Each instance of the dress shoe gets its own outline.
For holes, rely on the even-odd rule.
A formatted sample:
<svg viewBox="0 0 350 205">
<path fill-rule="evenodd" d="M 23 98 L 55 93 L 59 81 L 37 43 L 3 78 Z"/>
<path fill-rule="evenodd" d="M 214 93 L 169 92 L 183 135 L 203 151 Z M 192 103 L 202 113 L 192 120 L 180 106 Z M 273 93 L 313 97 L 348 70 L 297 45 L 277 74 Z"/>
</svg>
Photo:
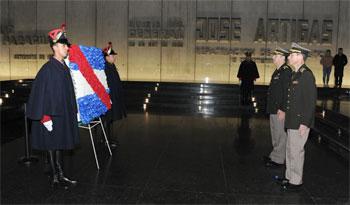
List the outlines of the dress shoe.
<svg viewBox="0 0 350 205">
<path fill-rule="evenodd" d="M 72 180 L 66 177 L 62 176 L 61 175 L 58 179 L 60 183 L 61 184 L 65 186 L 73 186 L 77 184 L 77 181 L 76 180 Z"/>
<path fill-rule="evenodd" d="M 288 182 L 289 183 L 283 184 L 281 186 L 281 190 L 284 192 L 299 192 L 301 190 L 302 184 L 297 185 L 293 184 L 292 184 Z"/>
<path fill-rule="evenodd" d="M 265 166 L 267 167 L 274 168 L 281 168 L 285 165 L 284 164 L 280 164 L 275 162 L 271 160 L 267 162 L 265 162 Z"/>
<path fill-rule="evenodd" d="M 278 176 L 276 176 L 278 175 L 274 176 L 274 180 L 279 184 L 282 185 L 290 183 L 289 182 L 289 180 L 287 178 Z"/>
<path fill-rule="evenodd" d="M 111 148 L 115 148 L 119 146 L 119 142 L 118 141 L 110 140 L 109 139 L 109 144 Z M 105 145 L 107 145 L 106 142 Z"/>
<path fill-rule="evenodd" d="M 68 190 L 71 186 L 76 184 L 76 181 L 73 185 L 72 183 L 67 181 L 68 179 L 67 180 L 65 179 L 60 178 L 56 173 L 55 175 L 53 175 L 51 183 L 51 187 L 55 189 L 62 188 L 66 190 Z"/>
<path fill-rule="evenodd" d="M 271 158 L 267 156 L 263 156 L 263 160 L 265 163 L 272 160 L 271 159 Z"/>
<path fill-rule="evenodd" d="M 60 185 L 59 184 L 58 176 L 59 175 L 55 174 L 52 176 L 51 187 L 56 188 Z"/>
<path fill-rule="evenodd" d="M 270 157 L 264 156 L 263 158 L 265 165 L 265 167 L 276 168 L 280 168 L 284 166 L 284 164 L 280 164 L 273 161 L 272 161 Z"/>
</svg>

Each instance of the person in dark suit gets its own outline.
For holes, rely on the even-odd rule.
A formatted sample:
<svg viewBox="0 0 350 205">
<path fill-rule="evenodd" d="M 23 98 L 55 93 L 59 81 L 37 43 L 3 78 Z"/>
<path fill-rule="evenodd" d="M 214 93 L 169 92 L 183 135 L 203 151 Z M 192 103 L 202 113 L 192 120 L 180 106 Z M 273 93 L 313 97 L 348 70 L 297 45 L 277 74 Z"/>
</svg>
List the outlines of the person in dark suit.
<svg viewBox="0 0 350 205">
<path fill-rule="evenodd" d="M 70 45 L 65 33 L 64 26 L 49 32 L 49 40 L 53 55 L 48 62 L 43 65 L 36 76 L 32 87 L 28 102 L 26 116 L 32 120 L 31 139 L 32 149 L 47 150 L 52 173 L 52 186 L 62 185 L 66 186 L 75 185 L 78 181 L 71 180 L 64 176 L 62 150 L 69 150 L 74 148 L 79 142 L 79 137 L 77 117 L 77 106 L 73 84 L 69 69 L 64 61 L 68 54 L 68 48 Z"/>
<path fill-rule="evenodd" d="M 335 55 L 333 59 L 333 63 L 335 70 L 334 74 L 335 80 L 335 88 L 341 88 L 342 85 L 342 81 L 344 68 L 348 61 L 347 62 L 347 57 L 344 53 L 343 55 L 343 49 L 341 48 L 338 49 L 338 54 Z"/>
<path fill-rule="evenodd" d="M 109 89 L 109 93 L 112 104 L 112 106 L 102 118 L 104 126 L 107 130 L 107 135 L 109 138 L 114 137 L 113 128 L 113 122 L 120 120 L 127 117 L 126 107 L 124 100 L 124 93 L 121 80 L 117 69 L 114 63 L 116 59 L 117 53 L 113 50 L 111 41 L 109 42 L 107 47 L 103 49 L 104 54 L 106 62 L 105 67 L 105 72 Z M 119 144 L 118 140 L 112 141 L 114 140 L 109 140 L 111 147 L 115 147 Z"/>
<path fill-rule="evenodd" d="M 259 78 L 259 75 L 258 70 L 256 64 L 252 59 L 251 56 L 251 52 L 246 52 L 245 55 L 246 56 L 245 60 L 241 62 L 237 76 L 241 82 L 240 88 L 241 92 L 241 101 L 242 105 L 248 105 L 251 101 L 251 94 L 254 87 L 254 81 Z"/>
</svg>

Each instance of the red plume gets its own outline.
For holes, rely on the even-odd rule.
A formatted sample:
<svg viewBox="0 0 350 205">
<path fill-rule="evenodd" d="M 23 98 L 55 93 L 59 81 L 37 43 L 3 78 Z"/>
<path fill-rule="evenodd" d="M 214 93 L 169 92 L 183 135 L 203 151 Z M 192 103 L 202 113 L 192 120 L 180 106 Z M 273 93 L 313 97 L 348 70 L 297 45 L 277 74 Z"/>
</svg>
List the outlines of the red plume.
<svg viewBox="0 0 350 205">
<path fill-rule="evenodd" d="M 66 24 L 64 22 L 61 26 L 62 31 L 65 32 L 66 26 Z"/>
<path fill-rule="evenodd" d="M 53 30 L 48 33 L 49 37 L 53 40 L 56 40 L 56 38 L 59 32 L 60 34 L 61 30 L 62 29 L 56 29 L 54 30 Z"/>
</svg>

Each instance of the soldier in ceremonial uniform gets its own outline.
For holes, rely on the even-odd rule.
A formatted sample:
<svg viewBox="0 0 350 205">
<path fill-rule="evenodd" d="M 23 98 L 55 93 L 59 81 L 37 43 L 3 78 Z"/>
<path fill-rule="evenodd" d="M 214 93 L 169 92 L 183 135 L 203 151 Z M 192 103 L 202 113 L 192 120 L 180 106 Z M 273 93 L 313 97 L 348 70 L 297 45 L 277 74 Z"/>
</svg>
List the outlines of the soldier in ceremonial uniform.
<svg viewBox="0 0 350 205">
<path fill-rule="evenodd" d="M 109 42 L 107 47 L 103 49 L 104 54 L 106 62 L 105 71 L 108 86 L 110 90 L 109 91 L 110 98 L 112 103 L 111 108 L 103 117 L 104 126 L 107 130 L 107 135 L 109 138 L 113 137 L 113 122 L 127 117 L 125 104 L 124 101 L 124 95 L 122 85 L 119 74 L 116 67 L 114 63 L 115 62 L 117 53 L 113 50 L 111 41 Z M 111 146 L 115 148 L 118 144 L 118 141 L 109 140 Z"/>
<path fill-rule="evenodd" d="M 79 137 L 77 119 L 77 108 L 75 94 L 72 80 L 69 69 L 64 61 L 68 54 L 69 43 L 65 33 L 65 27 L 63 24 L 62 27 L 49 32 L 49 38 L 50 46 L 54 54 L 47 63 L 45 63 L 39 71 L 33 83 L 27 107 L 26 116 L 32 120 L 31 141 L 33 149 L 44 150 L 48 152 L 49 160 L 52 172 L 52 186 L 62 185 L 66 187 L 76 184 L 78 181 L 71 180 L 64 176 L 62 150 L 69 150 L 79 143 Z"/>
<path fill-rule="evenodd" d="M 241 62 L 237 76 L 241 82 L 240 88 L 241 92 L 241 97 L 242 97 L 241 101 L 242 105 L 248 105 L 251 101 L 250 102 L 251 97 L 251 93 L 254 87 L 254 81 L 259 78 L 259 75 L 258 70 L 256 64 L 252 59 L 251 56 L 251 52 L 246 52 L 245 55 L 246 55 L 246 59 L 245 60 Z"/>
<path fill-rule="evenodd" d="M 286 159 L 286 165 L 285 178 L 282 182 L 282 188 L 286 191 L 298 191 L 303 183 L 304 153 L 305 155 L 304 146 L 308 138 L 309 133 L 314 124 L 316 99 L 317 99 L 317 91 L 315 82 L 315 78 L 312 72 L 305 64 L 305 62 L 309 54 L 310 50 L 306 49 L 295 43 L 292 43 L 292 47 L 288 59 L 289 64 L 293 67 L 294 71 L 291 79 L 291 83 L 288 89 L 287 102 L 286 106 L 285 127 L 287 130 Z"/>
<path fill-rule="evenodd" d="M 287 65 L 286 61 L 289 54 L 288 51 L 281 48 L 277 48 L 273 53 L 273 62 L 276 66 L 276 69 L 272 75 L 267 95 L 267 111 L 270 115 L 270 124 L 271 134 L 273 149 L 269 156 L 264 156 L 265 166 L 270 167 L 280 167 L 284 164 L 285 160 L 286 152 L 286 145 L 287 135 L 284 126 L 285 115 L 288 89 L 292 73 L 292 69 Z"/>
</svg>

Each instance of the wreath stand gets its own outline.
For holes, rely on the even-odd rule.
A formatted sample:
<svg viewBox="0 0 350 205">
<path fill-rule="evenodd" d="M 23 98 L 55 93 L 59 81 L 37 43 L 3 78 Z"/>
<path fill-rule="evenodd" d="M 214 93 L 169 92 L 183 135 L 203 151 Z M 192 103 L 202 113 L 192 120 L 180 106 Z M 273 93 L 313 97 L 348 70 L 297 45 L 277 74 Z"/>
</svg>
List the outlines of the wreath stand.
<svg viewBox="0 0 350 205">
<path fill-rule="evenodd" d="M 97 168 L 98 170 L 100 169 L 99 162 L 97 156 L 94 142 L 93 138 L 92 129 L 93 128 L 98 125 L 101 125 L 101 129 L 102 129 L 105 140 L 110 156 L 112 156 L 112 154 L 108 140 L 103 126 L 101 118 L 99 116 L 98 120 L 92 121 L 88 124 L 87 125 L 81 124 L 79 124 L 79 128 L 88 129 L 89 131 L 91 141 L 94 154 Z"/>
</svg>

